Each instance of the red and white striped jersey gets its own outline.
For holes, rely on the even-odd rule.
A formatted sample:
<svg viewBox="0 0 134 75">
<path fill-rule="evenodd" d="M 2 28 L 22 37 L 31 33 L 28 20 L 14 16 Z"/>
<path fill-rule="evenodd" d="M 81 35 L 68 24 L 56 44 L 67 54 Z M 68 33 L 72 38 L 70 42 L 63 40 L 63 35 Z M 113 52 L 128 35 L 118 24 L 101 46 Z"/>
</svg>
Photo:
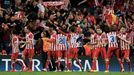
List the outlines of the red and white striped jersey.
<svg viewBox="0 0 134 75">
<path fill-rule="evenodd" d="M 131 31 L 130 33 L 131 43 L 134 44 L 134 31 Z"/>
<path fill-rule="evenodd" d="M 130 45 L 124 41 L 120 39 L 120 46 L 121 50 L 129 50 L 130 49 Z M 118 35 L 121 36 L 122 39 L 130 41 L 130 37 L 128 33 L 123 34 L 121 33 Z"/>
<path fill-rule="evenodd" d="M 66 44 L 67 42 L 67 36 L 66 36 L 62 34 L 58 34 L 57 37 L 56 42 L 57 46 L 57 50 L 67 50 Z"/>
<path fill-rule="evenodd" d="M 109 49 L 110 47 L 114 47 L 118 48 L 117 35 L 117 33 L 115 32 L 109 32 L 108 34 L 107 32 L 108 44 Z"/>
<path fill-rule="evenodd" d="M 18 37 L 14 35 L 12 38 L 12 53 L 15 53 L 19 52 L 19 38 Z"/>
<path fill-rule="evenodd" d="M 96 43 L 97 38 L 97 34 L 95 33 L 93 34 L 91 34 L 90 40 L 92 41 L 90 43 L 92 44 Z M 95 49 L 96 47 L 96 45 L 92 45 L 92 49 Z"/>
<path fill-rule="evenodd" d="M 56 51 L 58 49 L 56 48 L 57 46 L 56 42 L 51 42 L 50 49 L 50 51 Z M 57 34 L 52 34 L 50 38 L 50 39 L 57 40 Z"/>
<path fill-rule="evenodd" d="M 105 47 L 105 44 L 103 43 L 106 43 L 106 34 L 104 33 L 103 32 L 100 36 L 98 33 L 96 40 L 97 40 L 97 44 L 96 47 Z"/>
<path fill-rule="evenodd" d="M 70 33 L 69 37 L 70 35 L 69 45 L 70 43 L 70 48 L 77 48 L 78 46 L 77 40 L 79 36 L 78 34 L 74 33 Z"/>
<path fill-rule="evenodd" d="M 34 36 L 32 32 L 31 32 L 27 34 L 26 35 L 26 42 L 30 42 L 31 43 L 26 43 L 26 49 L 34 49 Z"/>
</svg>

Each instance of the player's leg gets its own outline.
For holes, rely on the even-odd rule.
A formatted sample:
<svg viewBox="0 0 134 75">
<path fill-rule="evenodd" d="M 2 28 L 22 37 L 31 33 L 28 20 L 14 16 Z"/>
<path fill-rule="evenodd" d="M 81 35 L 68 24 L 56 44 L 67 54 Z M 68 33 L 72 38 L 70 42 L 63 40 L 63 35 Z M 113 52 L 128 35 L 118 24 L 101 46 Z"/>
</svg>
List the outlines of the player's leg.
<svg viewBox="0 0 134 75">
<path fill-rule="evenodd" d="M 67 64 L 68 58 L 66 57 L 68 56 L 64 57 L 65 61 L 65 69 L 67 72 L 68 69 Z"/>
<path fill-rule="evenodd" d="M 58 57 L 59 59 L 58 55 L 58 51 L 54 51 L 53 53 L 53 57 L 55 60 L 55 68 L 56 68 L 55 72 L 57 72 L 59 70 L 58 63 Z"/>
<path fill-rule="evenodd" d="M 94 67 L 93 63 L 94 65 L 95 62 L 93 60 L 95 49 L 92 49 L 91 52 L 92 63 L 91 70 L 88 71 L 90 72 L 94 71 L 92 70 Z"/>
<path fill-rule="evenodd" d="M 61 61 L 60 63 L 61 57 L 61 51 L 57 51 L 57 55 L 56 53 L 57 59 L 57 67 L 58 71 L 61 71 L 61 67 L 60 69 Z"/>
<path fill-rule="evenodd" d="M 67 51 L 67 70 L 68 68 L 67 72 L 71 72 L 72 68 L 72 64 L 73 52 L 71 48 L 70 48 L 68 53 Z"/>
<path fill-rule="evenodd" d="M 28 54 L 29 64 L 30 68 L 29 68 L 28 72 L 32 72 L 32 66 L 33 64 L 32 59 L 34 55 L 34 49 L 30 49 L 29 51 L 28 49 Z"/>
<path fill-rule="evenodd" d="M 32 72 L 32 66 L 33 62 L 32 61 L 32 57 L 27 58 L 29 59 L 29 64 L 30 68 L 29 68 L 28 72 Z"/>
<path fill-rule="evenodd" d="M 115 52 L 115 54 L 120 65 L 120 71 L 123 72 L 124 72 L 124 68 L 123 61 L 121 59 L 121 53 L 119 49 L 116 49 Z"/>
<path fill-rule="evenodd" d="M 43 67 L 42 71 L 47 71 L 46 66 L 46 64 L 48 60 L 48 52 L 44 52 L 41 54 L 42 56 L 41 55 L 42 59 L 42 63 Z"/>
<path fill-rule="evenodd" d="M 105 67 L 106 65 L 106 48 L 104 47 L 102 48 L 101 49 L 101 55 L 105 62 Z"/>
<path fill-rule="evenodd" d="M 64 50 L 62 53 L 62 55 L 65 61 L 65 71 L 69 70 L 68 69 L 67 64 L 67 59 L 68 61 L 67 56 L 67 50 Z"/>
<path fill-rule="evenodd" d="M 130 60 L 129 56 L 130 58 L 129 53 L 130 55 L 130 50 L 124 50 L 125 55 L 124 53 L 124 60 L 125 58 L 128 64 L 128 71 L 131 72 L 132 70 L 132 68 Z"/>
<path fill-rule="evenodd" d="M 21 72 L 24 68 L 23 63 L 21 61 L 15 60 L 15 63 L 19 65 L 20 67 L 21 65 Z M 18 54 L 20 53 L 16 53 L 15 55 L 17 60 L 18 57 Z"/>
<path fill-rule="evenodd" d="M 23 53 L 22 51 L 22 57 L 23 63 L 24 61 L 23 67 L 26 66 L 26 67 L 21 70 L 23 71 L 27 71 L 28 70 L 28 66 L 26 62 L 26 59 L 25 59 L 28 53 L 27 49 L 24 49 Z"/>
<path fill-rule="evenodd" d="M 21 65 L 22 70 L 24 68 L 23 63 L 20 61 L 16 60 L 16 65 L 17 63 L 20 67 Z"/>
<path fill-rule="evenodd" d="M 109 67 L 110 59 L 113 53 L 112 49 L 114 48 L 108 48 L 108 51 L 106 55 L 106 68 L 105 72 L 109 72 Z"/>
<path fill-rule="evenodd" d="M 14 52 L 11 57 L 11 68 L 12 68 L 11 72 L 15 72 L 15 64 L 16 56 Z"/>
<path fill-rule="evenodd" d="M 74 52 L 74 57 L 78 65 L 80 66 L 81 70 L 80 71 L 84 70 L 83 69 L 82 65 L 79 60 L 78 57 L 78 49 L 76 48 L 74 48 L 73 52 L 74 50 L 73 54 Z"/>
<path fill-rule="evenodd" d="M 67 72 L 71 72 L 72 70 L 72 59 L 70 58 L 68 58 L 67 63 L 67 68 L 68 66 L 67 70 L 68 68 Z"/>
<path fill-rule="evenodd" d="M 100 50 L 100 48 L 95 48 L 97 49 L 94 49 L 93 53 L 92 66 L 91 72 L 96 72 L 96 63 Z"/>
<path fill-rule="evenodd" d="M 85 52 L 83 47 L 78 47 L 78 56 L 82 56 L 85 55 Z"/>
<path fill-rule="evenodd" d="M 53 66 L 50 67 L 53 68 L 53 71 L 57 72 L 57 61 L 58 57 L 57 56 L 56 51 L 52 51 L 51 54 L 52 52 L 51 58 L 51 62 L 49 63 Z"/>
<path fill-rule="evenodd" d="M 12 68 L 11 72 L 15 72 L 15 60 L 11 59 L 11 68 Z"/>
<path fill-rule="evenodd" d="M 47 59 L 45 65 L 45 69 L 44 67 L 43 71 L 47 71 L 48 70 L 48 66 L 50 62 L 51 56 L 51 51 L 48 51 L 47 54 Z"/>
</svg>

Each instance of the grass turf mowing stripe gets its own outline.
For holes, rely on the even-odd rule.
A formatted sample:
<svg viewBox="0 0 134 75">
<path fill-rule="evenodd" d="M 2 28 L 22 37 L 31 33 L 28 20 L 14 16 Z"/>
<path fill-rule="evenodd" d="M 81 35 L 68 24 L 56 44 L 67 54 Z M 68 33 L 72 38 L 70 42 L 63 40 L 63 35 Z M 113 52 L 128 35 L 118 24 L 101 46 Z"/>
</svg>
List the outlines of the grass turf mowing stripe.
<svg viewBox="0 0 134 75">
<path fill-rule="evenodd" d="M 129 72 L 131 73 L 127 72 L 122 72 L 124 73 L 116 72 L 111 72 L 107 73 L 101 72 L 94 73 L 84 72 L 0 72 L 0 75 L 134 75 L 134 72 Z"/>
</svg>

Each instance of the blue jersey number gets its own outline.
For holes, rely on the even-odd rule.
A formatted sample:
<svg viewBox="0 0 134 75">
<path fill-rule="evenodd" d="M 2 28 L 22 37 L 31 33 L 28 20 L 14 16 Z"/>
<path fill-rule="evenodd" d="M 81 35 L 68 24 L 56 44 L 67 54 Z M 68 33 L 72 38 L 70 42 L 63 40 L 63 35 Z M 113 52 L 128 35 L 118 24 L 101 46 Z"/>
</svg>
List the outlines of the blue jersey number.
<svg viewBox="0 0 134 75">
<path fill-rule="evenodd" d="M 111 42 L 115 42 L 115 37 L 114 36 L 110 36 L 110 38 Z"/>
<path fill-rule="evenodd" d="M 59 44 L 65 44 L 66 42 L 65 43 L 65 38 L 59 38 Z"/>
</svg>

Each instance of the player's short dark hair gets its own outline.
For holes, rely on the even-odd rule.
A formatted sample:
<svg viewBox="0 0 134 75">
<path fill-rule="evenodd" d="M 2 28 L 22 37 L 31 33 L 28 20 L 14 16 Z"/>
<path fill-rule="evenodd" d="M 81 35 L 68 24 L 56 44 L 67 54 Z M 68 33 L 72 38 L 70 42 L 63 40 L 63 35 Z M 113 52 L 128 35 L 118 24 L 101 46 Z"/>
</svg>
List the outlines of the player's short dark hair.
<svg viewBox="0 0 134 75">
<path fill-rule="evenodd" d="M 47 35 L 48 34 L 44 31 L 45 32 L 42 32 L 45 38 Z"/>
<path fill-rule="evenodd" d="M 13 29 L 12 34 L 18 35 L 17 31 L 15 29 L 14 31 Z"/>
<path fill-rule="evenodd" d="M 73 27 L 70 27 L 70 31 L 73 32 L 77 31 L 76 30 L 75 27 L 71 26 Z"/>
<path fill-rule="evenodd" d="M 111 31 L 117 31 L 118 29 L 116 25 L 112 25 L 110 28 Z"/>
</svg>

